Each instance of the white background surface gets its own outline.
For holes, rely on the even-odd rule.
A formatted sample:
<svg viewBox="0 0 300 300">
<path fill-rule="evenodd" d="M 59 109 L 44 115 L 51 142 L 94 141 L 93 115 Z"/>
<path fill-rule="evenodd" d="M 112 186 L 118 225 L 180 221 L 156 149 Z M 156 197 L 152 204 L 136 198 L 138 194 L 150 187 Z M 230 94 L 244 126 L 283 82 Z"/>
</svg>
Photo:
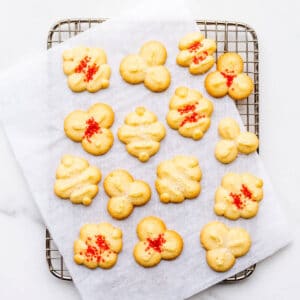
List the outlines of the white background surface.
<svg viewBox="0 0 300 300">
<path fill-rule="evenodd" d="M 298 299 L 300 280 L 298 276 L 300 243 L 300 223 L 298 191 L 300 177 L 296 171 L 300 161 L 298 151 L 300 103 L 298 99 L 299 63 L 298 58 L 300 50 L 300 20 L 298 16 L 300 9 L 300 1 L 203 1 L 186 1 L 186 5 L 191 9 L 196 18 L 207 19 L 235 20 L 245 22 L 254 27 L 258 35 L 260 44 L 260 106 L 261 112 L 260 153 L 281 200 L 282 206 L 290 220 L 294 238 L 293 244 L 276 255 L 259 264 L 253 276 L 241 283 L 232 285 L 218 285 L 198 295 L 193 299 Z M 0 278 L 0 299 L 78 299 L 78 295 L 72 284 L 55 279 L 48 271 L 44 254 L 44 227 L 8 146 L 4 134 L 0 132 L 0 232 L 1 239 L 0 254 L 1 259 Z M 47 32 L 55 21 L 68 17 L 113 17 L 129 7 L 133 7 L 137 1 L 105 1 L 101 0 L 87 1 L 61 1 L 57 0 L 47 1 L 28 0 L 24 1 L 10 0 L 1 3 L 0 18 L 0 35 L 1 39 L 0 58 L 0 71 L 45 49 Z M 173 5 L 168 1 L 163 1 L 164 5 Z"/>
</svg>

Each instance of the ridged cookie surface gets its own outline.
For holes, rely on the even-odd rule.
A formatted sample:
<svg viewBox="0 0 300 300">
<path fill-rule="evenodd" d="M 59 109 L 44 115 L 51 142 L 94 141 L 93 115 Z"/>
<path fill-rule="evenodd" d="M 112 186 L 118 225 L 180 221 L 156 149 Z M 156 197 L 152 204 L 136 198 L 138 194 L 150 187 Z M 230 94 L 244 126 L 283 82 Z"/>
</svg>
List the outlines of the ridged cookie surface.
<svg viewBox="0 0 300 300">
<path fill-rule="evenodd" d="M 177 203 L 184 201 L 185 199 L 189 199 L 196 198 L 200 194 L 201 190 L 200 179 L 201 181 L 202 173 L 197 158 L 190 156 L 178 155 L 169 160 L 166 160 L 160 163 L 157 168 L 157 178 L 155 183 L 156 189 L 159 195 L 161 202 L 168 203 L 170 202 Z"/>
<path fill-rule="evenodd" d="M 126 150 L 132 155 L 136 157 L 141 161 L 144 162 L 148 161 L 150 157 L 154 155 L 159 151 L 160 147 L 160 141 L 165 137 L 166 131 L 164 125 L 158 121 L 156 115 L 152 112 L 143 107 L 137 107 L 134 112 L 128 114 L 125 119 L 125 124 L 120 127 L 118 131 L 118 137 L 122 142 L 126 144 Z"/>
<path fill-rule="evenodd" d="M 64 155 L 61 160 L 56 172 L 56 179 L 54 187 L 55 194 L 59 197 L 63 199 L 68 199 L 75 204 L 79 204 L 90 205 L 93 199 L 98 193 L 98 184 L 101 179 L 101 173 L 99 169 L 95 167 L 90 165 L 88 161 L 82 158 L 70 155 Z"/>
</svg>

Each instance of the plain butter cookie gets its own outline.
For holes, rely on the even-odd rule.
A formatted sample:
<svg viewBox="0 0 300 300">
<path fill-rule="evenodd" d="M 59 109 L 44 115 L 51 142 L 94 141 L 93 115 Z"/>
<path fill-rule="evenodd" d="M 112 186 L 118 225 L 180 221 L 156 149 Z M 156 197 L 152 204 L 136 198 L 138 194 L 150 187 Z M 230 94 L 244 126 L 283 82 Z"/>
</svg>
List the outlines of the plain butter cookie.
<svg viewBox="0 0 300 300">
<path fill-rule="evenodd" d="M 242 228 L 234 227 L 230 228 L 221 222 L 214 221 L 205 225 L 202 230 L 200 234 L 200 240 L 203 247 L 206 251 L 206 259 L 208 264 L 214 271 L 221 272 L 225 272 L 232 268 L 235 263 L 236 258 L 243 256 L 249 252 L 251 245 L 251 239 L 249 234 L 246 230 Z"/>
<path fill-rule="evenodd" d="M 126 144 L 126 149 L 128 153 L 138 158 L 142 162 L 148 161 L 150 157 L 154 155 L 159 151 L 160 147 L 160 141 L 165 137 L 166 131 L 164 125 L 158 121 L 156 115 L 152 112 L 143 107 L 137 107 L 134 112 L 128 114 L 125 119 L 125 124 L 120 127 L 118 131 L 118 137 L 120 141 Z"/>
<path fill-rule="evenodd" d="M 132 54 L 127 56 L 121 61 L 120 68 L 120 74 L 125 81 L 131 84 L 135 84 L 144 83 L 145 87 L 154 92 L 161 92 L 165 90 L 169 87 L 171 80 L 171 76 L 169 71 L 164 65 L 166 61 L 167 57 L 167 53 L 166 49 L 163 44 L 157 41 L 150 41 L 145 43 L 140 50 L 139 54 Z"/>
<path fill-rule="evenodd" d="M 104 187 L 105 191 L 110 198 L 107 205 L 107 209 L 109 213 L 113 218 L 118 219 L 124 219 L 128 217 L 132 212 L 135 206 L 141 206 L 145 204 L 150 200 L 151 196 L 151 191 L 150 187 L 146 182 L 139 180 L 135 180 L 131 175 L 131 174 L 124 170 L 115 170 L 107 175 L 104 181 Z"/>
<path fill-rule="evenodd" d="M 257 150 L 259 145 L 259 141 L 257 137 L 254 133 L 250 132 L 240 132 L 240 127 L 238 123 L 234 119 L 230 118 L 225 118 L 220 121 L 218 126 L 218 130 L 221 140 L 216 144 L 215 151 L 215 158 L 222 163 L 226 164 L 230 163 L 236 159 L 239 153 L 245 154 L 249 154 Z"/>
<path fill-rule="evenodd" d="M 54 187 L 54 191 L 57 196 L 63 199 L 68 199 L 75 204 L 79 204 L 90 205 L 93 199 L 98 193 L 98 184 L 101 179 L 101 173 L 99 169 L 95 167 L 90 165 L 88 161 L 82 158 L 70 155 L 64 155 L 61 160 L 60 164 L 57 169 L 56 174 L 56 179 Z"/>
<path fill-rule="evenodd" d="M 190 156 L 179 155 L 169 160 L 164 161 L 159 164 L 157 168 L 157 178 L 155 182 L 156 189 L 159 195 L 161 202 L 168 203 L 170 202 L 177 203 L 183 202 L 186 199 L 191 199 L 195 198 L 200 194 L 201 190 L 200 179 L 201 181 L 202 173 L 197 158 Z"/>
</svg>

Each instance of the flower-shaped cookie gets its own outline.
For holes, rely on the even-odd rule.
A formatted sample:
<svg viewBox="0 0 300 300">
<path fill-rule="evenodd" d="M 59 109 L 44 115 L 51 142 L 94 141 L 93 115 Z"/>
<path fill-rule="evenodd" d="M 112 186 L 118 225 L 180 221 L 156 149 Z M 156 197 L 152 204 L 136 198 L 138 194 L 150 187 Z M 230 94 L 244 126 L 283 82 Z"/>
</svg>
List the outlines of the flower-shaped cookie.
<svg viewBox="0 0 300 300">
<path fill-rule="evenodd" d="M 160 141 L 165 137 L 166 131 L 164 125 L 158 121 L 156 115 L 143 107 L 137 107 L 134 112 L 128 114 L 125 119 L 125 124 L 120 127 L 118 131 L 118 137 L 122 142 L 126 144 L 126 150 L 132 155 L 138 158 L 142 162 L 148 161 L 150 157 L 154 155 L 159 151 L 160 145 Z"/>
<path fill-rule="evenodd" d="M 143 82 L 145 86 L 149 89 L 154 92 L 161 92 L 165 90 L 169 87 L 171 80 L 171 76 L 169 71 L 164 65 L 166 61 L 167 57 L 167 53 L 166 49 L 163 44 L 157 41 L 150 41 L 145 43 L 140 50 L 139 54 L 132 54 L 127 56 L 121 61 L 120 68 L 120 73 L 123 79 L 127 82 L 131 84 L 138 84 Z"/>
<path fill-rule="evenodd" d="M 244 63 L 242 58 L 239 54 L 235 53 L 225 53 L 218 58 L 217 65 L 217 71 L 212 72 L 208 74 L 205 80 L 205 87 L 208 93 L 212 96 L 218 98 L 225 96 L 228 93 L 231 98 L 235 100 L 241 100 L 247 98 L 252 92 L 254 87 L 252 79 L 248 75 L 243 72 Z"/>
<path fill-rule="evenodd" d="M 113 144 L 114 138 L 112 133 L 109 128 L 111 127 L 114 121 L 114 113 L 112 109 L 109 105 L 102 103 L 96 103 L 90 107 L 87 111 L 77 110 L 72 112 L 65 118 L 64 125 L 64 129 L 67 136 L 75 142 L 81 142 L 84 150 L 89 153 L 95 155 L 102 155 L 109 151 Z"/>
<path fill-rule="evenodd" d="M 249 173 L 238 174 L 234 173 L 227 173 L 222 179 L 221 186 L 218 187 L 215 194 L 215 201 L 214 210 L 217 215 L 222 216 L 232 220 L 235 220 L 241 217 L 246 219 L 254 217 L 257 213 L 259 208 L 259 203 L 263 198 L 263 183 L 262 179 L 258 178 L 253 175 Z"/>
<path fill-rule="evenodd" d="M 245 154 L 249 154 L 257 150 L 259 143 L 257 136 L 253 133 L 249 132 L 240 132 L 240 128 L 238 124 L 234 119 L 230 118 L 224 118 L 219 122 L 218 129 L 219 134 L 222 139 L 217 143 L 215 150 L 215 156 L 221 163 L 228 164 L 236 159 L 239 153 Z"/>
<path fill-rule="evenodd" d="M 206 72 L 214 66 L 215 60 L 213 55 L 216 50 L 216 45 L 215 41 L 210 39 L 206 39 L 202 33 L 198 32 L 194 32 L 188 34 L 181 39 L 179 43 L 178 47 L 180 51 L 178 55 L 176 60 L 178 65 L 185 67 L 189 67 L 189 72 L 194 75 L 202 74 Z"/>
<path fill-rule="evenodd" d="M 133 254 L 135 259 L 137 263 L 144 267 L 152 267 L 160 263 L 161 259 L 167 260 L 171 260 L 177 258 L 181 254 L 183 247 L 183 239 L 177 232 L 172 230 L 168 230 L 165 224 L 162 220 L 154 216 L 150 216 L 145 218 L 140 221 L 137 227 L 137 235 L 140 241 L 136 244 L 134 250 Z"/>
<path fill-rule="evenodd" d="M 70 155 L 64 155 L 61 160 L 61 162 L 57 169 L 56 174 L 56 179 L 54 187 L 55 194 L 59 197 L 63 199 L 70 199 L 71 203 L 78 204 L 90 205 L 93 199 L 98 193 L 98 188 L 97 184 L 101 181 L 101 173 L 99 169 L 93 166 L 89 165 L 88 161 L 82 158 Z"/>
<path fill-rule="evenodd" d="M 106 55 L 103 49 L 99 48 L 76 47 L 76 48 L 65 50 L 63 53 L 63 69 L 64 73 L 68 76 L 68 84 L 71 90 L 75 92 L 81 92 L 85 90 L 92 92 L 97 92 L 98 90 L 107 88 L 109 85 L 109 80 L 111 73 L 110 67 L 107 63 Z"/>
<path fill-rule="evenodd" d="M 182 136 L 192 138 L 195 140 L 201 139 L 210 126 L 210 117 L 213 111 L 213 106 L 212 102 L 205 98 L 204 98 L 202 94 L 196 90 L 185 87 L 178 87 L 175 92 L 170 101 L 169 106 L 170 111 L 168 112 L 166 120 L 169 126 L 173 129 L 177 130 Z"/>
<path fill-rule="evenodd" d="M 200 234 L 200 240 L 202 245 L 206 250 L 206 259 L 208 264 L 214 271 L 221 272 L 225 272 L 232 268 L 235 263 L 236 258 L 243 256 L 248 253 L 251 246 L 251 239 L 249 233 L 245 229 L 236 227 L 229 228 L 224 224 L 220 222 L 214 221 L 205 225 L 202 230 Z"/>
<path fill-rule="evenodd" d="M 177 203 L 182 202 L 186 199 L 191 199 L 195 198 L 200 194 L 201 190 L 200 179 L 201 181 L 202 173 L 197 158 L 190 156 L 178 155 L 169 160 L 164 161 L 158 165 L 157 170 L 157 178 L 155 183 L 156 189 L 160 197 L 160 201 L 166 203 L 170 202 Z"/>
<path fill-rule="evenodd" d="M 81 227 L 79 239 L 74 242 L 74 261 L 78 264 L 82 264 L 91 269 L 98 267 L 105 269 L 108 269 L 112 267 L 116 264 L 118 258 L 118 254 L 122 249 L 122 231 L 108 223 L 101 223 L 99 224 L 86 224 Z"/>
<path fill-rule="evenodd" d="M 124 170 L 116 170 L 107 175 L 104 181 L 104 187 L 105 191 L 110 198 L 107 205 L 107 209 L 109 213 L 113 218 L 118 219 L 124 219 L 128 217 L 132 212 L 135 206 L 141 206 L 145 204 L 150 200 L 151 196 L 151 191 L 150 187 L 146 182 L 139 180 L 135 180 L 131 175 L 131 174 Z"/>
</svg>

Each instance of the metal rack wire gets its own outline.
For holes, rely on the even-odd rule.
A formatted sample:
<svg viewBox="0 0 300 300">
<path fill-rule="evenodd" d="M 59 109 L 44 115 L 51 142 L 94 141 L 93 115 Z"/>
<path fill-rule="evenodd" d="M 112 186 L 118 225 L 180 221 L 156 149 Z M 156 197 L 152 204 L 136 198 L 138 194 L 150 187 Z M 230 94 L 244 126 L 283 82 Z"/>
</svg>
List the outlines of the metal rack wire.
<svg viewBox="0 0 300 300">
<path fill-rule="evenodd" d="M 204 33 L 206 37 L 214 39 L 217 45 L 216 57 L 221 54 L 230 51 L 239 53 L 242 57 L 244 61 L 244 71 L 253 79 L 254 85 L 254 91 L 247 99 L 240 101 L 236 104 L 247 130 L 253 132 L 259 137 L 259 55 L 258 42 L 256 33 L 252 28 L 245 24 L 237 22 L 196 20 L 197 24 L 200 30 Z M 48 49 L 86 30 L 99 23 L 102 23 L 107 20 L 102 18 L 100 19 L 72 19 L 62 20 L 56 23 L 49 31 L 47 41 L 47 47 Z M 46 257 L 50 272 L 59 279 L 66 280 L 72 280 L 68 270 L 65 266 L 63 258 L 60 254 L 47 228 L 46 231 Z M 250 276 L 255 271 L 255 264 L 245 270 L 223 281 L 225 283 L 237 282 Z"/>
</svg>

